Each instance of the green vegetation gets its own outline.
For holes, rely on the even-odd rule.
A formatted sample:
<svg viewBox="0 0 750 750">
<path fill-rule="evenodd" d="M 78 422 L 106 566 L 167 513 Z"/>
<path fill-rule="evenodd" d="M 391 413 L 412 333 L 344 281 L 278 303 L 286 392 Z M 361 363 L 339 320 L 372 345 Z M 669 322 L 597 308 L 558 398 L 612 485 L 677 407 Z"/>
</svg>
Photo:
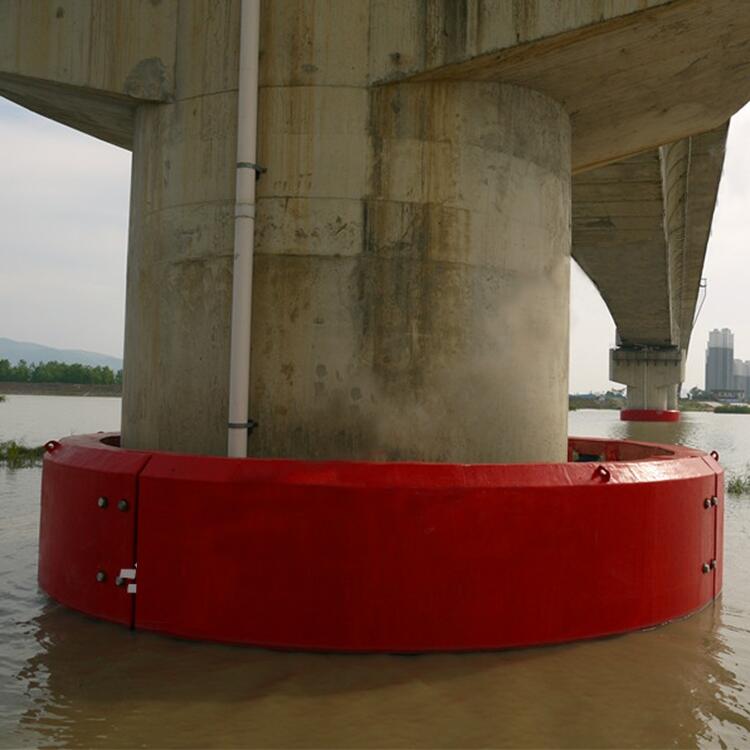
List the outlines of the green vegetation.
<svg viewBox="0 0 750 750">
<path fill-rule="evenodd" d="M 0 403 L 4 402 L 6 399 L 6 397 L 4 395 L 0 394 Z"/>
<path fill-rule="evenodd" d="M 0 442 L 0 465 L 4 465 L 12 469 L 38 466 L 41 462 L 45 451 L 44 446 L 34 447 L 27 447 L 19 444 L 14 441 L 8 441 L 6 442 Z"/>
<path fill-rule="evenodd" d="M 604 409 L 619 410 L 625 407 L 625 399 L 621 394 L 613 391 L 609 391 L 604 394 L 581 394 L 569 395 L 569 410 L 586 409 Z"/>
<path fill-rule="evenodd" d="M 735 495 L 750 494 L 750 467 L 746 467 L 744 472 L 729 475 L 726 481 L 725 487 L 728 494 Z"/>
<path fill-rule="evenodd" d="M 703 402 L 690 399 L 679 399 L 679 410 L 685 412 L 713 412 L 715 407 L 708 403 Z"/>
<path fill-rule="evenodd" d="M 715 413 L 720 414 L 750 414 L 750 406 L 741 404 L 729 404 L 725 405 L 717 406 L 714 410 Z"/>
<path fill-rule="evenodd" d="M 29 383 L 60 383 L 92 385 L 96 384 L 109 385 L 122 383 L 122 369 L 116 373 L 110 368 L 106 366 L 93 366 L 78 364 L 67 364 L 55 361 L 29 364 L 22 360 L 15 366 L 6 359 L 0 359 L 0 382 Z"/>
</svg>

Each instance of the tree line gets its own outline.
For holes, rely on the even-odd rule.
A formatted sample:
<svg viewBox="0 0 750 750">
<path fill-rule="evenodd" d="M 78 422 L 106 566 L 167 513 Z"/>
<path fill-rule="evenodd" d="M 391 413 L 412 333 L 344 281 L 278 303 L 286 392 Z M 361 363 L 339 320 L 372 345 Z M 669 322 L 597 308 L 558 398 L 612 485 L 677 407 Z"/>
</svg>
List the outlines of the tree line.
<svg viewBox="0 0 750 750">
<path fill-rule="evenodd" d="M 28 363 L 24 360 L 20 360 L 17 365 L 12 365 L 8 359 L 0 359 L 0 382 L 37 383 L 101 384 L 105 385 L 122 384 L 122 370 L 114 371 L 109 366 L 94 366 L 79 364 L 70 364 L 54 361 L 36 363 Z"/>
</svg>

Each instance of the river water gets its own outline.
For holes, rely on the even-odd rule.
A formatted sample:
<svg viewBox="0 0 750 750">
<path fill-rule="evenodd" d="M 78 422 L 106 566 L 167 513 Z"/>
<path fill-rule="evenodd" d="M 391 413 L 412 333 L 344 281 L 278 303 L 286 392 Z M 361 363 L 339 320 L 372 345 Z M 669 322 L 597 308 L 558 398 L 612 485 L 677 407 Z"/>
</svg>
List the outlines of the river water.
<svg viewBox="0 0 750 750">
<path fill-rule="evenodd" d="M 0 470 L 0 747 L 53 746 L 78 747 L 497 747 L 632 748 L 750 747 L 750 497 L 727 497 L 725 588 L 720 600 L 690 618 L 648 631 L 569 645 L 498 652 L 417 656 L 310 655 L 187 642 L 97 622 L 58 606 L 37 589 L 36 579 L 39 469 Z M 750 459 L 750 416 L 688 413 L 679 424 L 620 424 L 617 412 L 583 410 L 570 414 L 570 434 L 682 443 L 719 452 L 728 471 L 740 471 Z M 0 406 L 0 440 L 15 439 L 37 444 L 66 434 L 118 429 L 120 399 L 13 396 Z"/>
</svg>

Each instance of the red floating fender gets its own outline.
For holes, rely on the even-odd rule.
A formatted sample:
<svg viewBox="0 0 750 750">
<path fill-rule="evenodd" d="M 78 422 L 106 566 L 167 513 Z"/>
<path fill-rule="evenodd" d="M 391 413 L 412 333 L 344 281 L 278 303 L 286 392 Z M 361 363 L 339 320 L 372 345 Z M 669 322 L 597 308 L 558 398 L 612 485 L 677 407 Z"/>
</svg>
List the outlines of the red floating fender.
<svg viewBox="0 0 750 750">
<path fill-rule="evenodd" d="M 140 628 L 188 638 L 308 650 L 410 652 L 491 649 L 570 641 L 649 627 L 691 613 L 711 601 L 721 590 L 723 515 L 723 470 L 703 452 L 674 446 L 583 438 L 570 440 L 569 453 L 577 462 L 553 464 L 473 465 L 236 459 L 122 450 L 113 446 L 116 436 L 67 439 L 45 458 L 39 581 L 52 596 L 79 610 Z M 124 511 L 97 505 L 100 495 L 112 500 L 132 498 L 136 504 Z M 109 571 L 128 571 L 126 585 L 118 586 Z M 98 568 L 106 569 L 107 580 L 96 582 Z"/>
<path fill-rule="evenodd" d="M 621 421 L 636 421 L 659 422 L 675 422 L 680 420 L 680 410 L 636 409 L 624 409 L 620 411 L 620 417 Z"/>
</svg>

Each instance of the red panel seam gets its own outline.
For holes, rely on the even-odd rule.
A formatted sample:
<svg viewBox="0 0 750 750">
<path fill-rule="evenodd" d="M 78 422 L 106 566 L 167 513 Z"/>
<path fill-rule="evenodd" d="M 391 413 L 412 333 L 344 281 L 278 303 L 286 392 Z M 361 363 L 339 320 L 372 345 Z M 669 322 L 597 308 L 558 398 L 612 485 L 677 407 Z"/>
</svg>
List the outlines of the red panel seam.
<svg viewBox="0 0 750 750">
<path fill-rule="evenodd" d="M 140 499 L 140 477 L 152 458 L 154 454 L 149 454 L 135 475 L 134 515 L 133 520 L 134 526 L 133 537 L 132 558 L 133 566 L 137 572 L 138 552 L 138 523 Z M 136 572 L 136 592 L 132 596 L 131 602 L 130 629 L 134 630 L 136 626 L 136 614 L 137 594 L 138 576 Z"/>
<path fill-rule="evenodd" d="M 714 496 L 716 499 L 717 504 L 713 506 L 714 524 L 714 534 L 713 555 L 713 559 L 717 561 L 713 571 L 713 585 L 712 598 L 716 599 L 717 591 L 717 583 L 718 567 L 719 563 L 718 559 L 719 555 L 718 544 L 718 526 L 719 508 L 718 504 L 719 500 L 719 494 L 718 485 L 719 471 L 714 468 Z"/>
<path fill-rule="evenodd" d="M 713 517 L 713 550 L 712 559 L 717 561 L 712 573 L 712 599 L 715 599 L 717 594 L 716 587 L 716 582 L 718 570 L 718 518 L 719 514 L 718 505 L 712 507 Z M 710 462 L 705 456 L 701 456 L 702 460 L 711 470 L 714 477 L 714 481 L 713 496 L 718 500 L 719 493 L 718 488 L 718 482 L 720 470 L 716 468 L 714 460 Z"/>
</svg>

